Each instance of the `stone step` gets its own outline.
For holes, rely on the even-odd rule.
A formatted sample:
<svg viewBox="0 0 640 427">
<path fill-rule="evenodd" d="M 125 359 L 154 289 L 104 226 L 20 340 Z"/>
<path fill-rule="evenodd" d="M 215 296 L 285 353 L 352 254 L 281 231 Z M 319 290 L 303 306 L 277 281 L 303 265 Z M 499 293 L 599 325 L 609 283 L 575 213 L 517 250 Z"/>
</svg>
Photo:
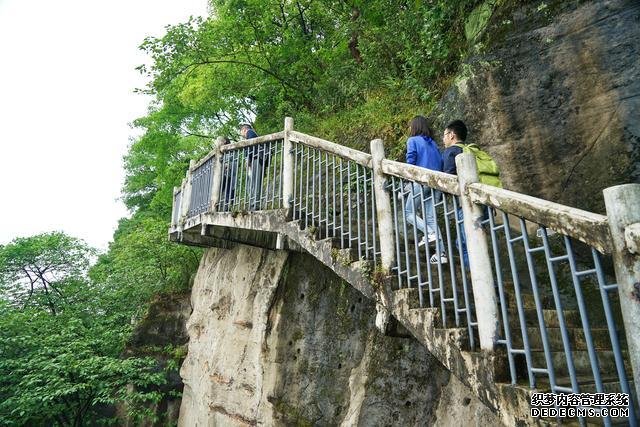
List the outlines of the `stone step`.
<svg viewBox="0 0 640 427">
<path fill-rule="evenodd" d="M 593 343 L 596 350 L 611 350 L 611 342 L 608 329 L 602 328 L 593 328 L 591 332 Z M 567 328 L 568 342 L 572 350 L 587 350 L 584 331 L 582 328 Z M 560 351 L 564 351 L 561 329 L 553 327 L 546 328 L 549 345 L 551 350 Z M 529 346 L 535 350 L 543 350 L 543 344 L 541 330 L 537 327 L 526 327 L 526 333 L 528 338 Z M 521 327 L 511 329 L 511 333 L 512 345 L 517 348 L 523 348 L 523 339 Z"/>
<path fill-rule="evenodd" d="M 467 328 L 462 327 L 460 328 L 435 328 L 434 333 L 435 337 L 440 340 L 444 340 L 450 345 L 452 345 L 462 350 L 467 351 L 469 350 L 469 337 Z"/>
</svg>

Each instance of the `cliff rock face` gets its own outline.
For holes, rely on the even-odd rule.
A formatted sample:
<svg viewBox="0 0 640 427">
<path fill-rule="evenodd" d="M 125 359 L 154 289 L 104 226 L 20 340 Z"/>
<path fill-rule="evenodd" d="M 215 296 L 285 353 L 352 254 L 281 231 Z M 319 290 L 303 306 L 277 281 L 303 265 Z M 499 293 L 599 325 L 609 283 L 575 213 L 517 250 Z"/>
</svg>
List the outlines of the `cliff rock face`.
<svg viewBox="0 0 640 427">
<path fill-rule="evenodd" d="M 495 158 L 501 167 L 506 188 L 589 210 L 604 212 L 602 188 L 623 183 L 640 182 L 640 12 L 640 4 L 637 0 L 567 1 L 525 2 L 502 1 L 482 28 L 467 29 L 480 52 L 463 65 L 461 73 L 434 112 L 437 130 L 458 117 L 470 126 L 470 140 L 484 146 Z M 478 21 L 493 10 L 494 1 L 487 1 L 478 11 Z"/>
<path fill-rule="evenodd" d="M 156 295 L 143 319 L 138 323 L 124 353 L 125 356 L 152 357 L 157 360 L 159 368 L 165 369 L 171 361 L 178 364 L 186 353 L 186 346 L 189 339 L 185 325 L 191 313 L 190 292 L 182 292 Z M 119 418 L 120 425 L 130 426 L 173 425 L 177 422 L 181 401 L 180 394 L 183 388 L 182 380 L 179 375 L 177 369 L 169 369 L 166 374 L 167 383 L 154 389 L 163 394 L 164 398 L 159 402 L 149 407 L 159 419 L 155 423 L 149 422 L 142 423 L 126 417 L 126 408 L 121 405 L 116 408 Z M 174 351 L 168 352 L 169 348 Z"/>
<path fill-rule="evenodd" d="M 414 339 L 383 336 L 374 327 L 375 308 L 372 303 L 309 256 L 295 253 L 277 252 L 245 246 L 238 246 L 230 250 L 209 249 L 203 258 L 192 292 L 193 312 L 187 324 L 190 339 L 187 357 L 181 369 L 184 387 L 179 423 L 184 426 L 253 425 L 497 425 L 498 419 Z"/>
</svg>

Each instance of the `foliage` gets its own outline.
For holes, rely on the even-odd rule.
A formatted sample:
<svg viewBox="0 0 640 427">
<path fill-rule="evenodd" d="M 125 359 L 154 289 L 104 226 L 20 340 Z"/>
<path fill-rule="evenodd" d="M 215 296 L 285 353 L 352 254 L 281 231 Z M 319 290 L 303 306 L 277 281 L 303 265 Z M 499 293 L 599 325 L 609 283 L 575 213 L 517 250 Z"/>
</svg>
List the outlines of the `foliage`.
<svg viewBox="0 0 640 427">
<path fill-rule="evenodd" d="M 129 219 L 121 220 L 120 225 L 107 254 L 100 256 L 98 261 L 91 271 L 90 276 L 95 282 L 108 284 L 129 293 L 128 304 L 143 305 L 156 293 L 177 291 L 186 288 L 193 273 L 198 267 L 201 250 L 172 243 L 167 239 L 167 220 L 140 212 Z"/>
<path fill-rule="evenodd" d="M 131 332 L 130 318 L 123 316 L 129 295 L 121 289 L 90 282 L 87 278 L 87 269 L 94 251 L 80 240 L 57 232 L 17 239 L 0 249 L 3 288 L 0 296 L 0 425 L 72 425 L 95 424 L 99 419 L 113 417 L 104 409 L 115 402 L 127 402 L 131 415 L 150 419 L 144 404 L 158 401 L 161 396 L 148 387 L 165 382 L 164 373 L 157 370 L 155 360 L 143 358 L 121 358 L 120 355 Z M 28 291 L 20 291 L 29 275 L 37 277 L 26 283 Z M 43 303 L 38 303 L 38 297 L 43 297 Z"/>
<path fill-rule="evenodd" d="M 10 301 L 19 306 L 46 307 L 52 314 L 56 314 L 67 298 L 73 298 L 73 290 L 77 289 L 76 282 L 83 279 L 94 251 L 83 242 L 59 232 L 52 232 L 25 238 L 17 238 L 9 244 L 0 247 L 0 292 L 9 297 Z"/>
<path fill-rule="evenodd" d="M 140 47 L 152 57 L 152 65 L 139 67 L 153 79 L 146 91 L 158 97 L 152 114 L 171 115 L 166 125 L 181 135 L 196 134 L 232 133 L 238 123 L 255 117 L 259 130 L 266 132 L 280 127 L 284 115 L 302 116 L 303 126 L 311 126 L 320 118 L 363 105 L 372 93 L 385 93 L 391 101 L 395 97 L 410 101 L 415 113 L 431 101 L 439 88 L 437 82 L 455 70 L 467 46 L 463 31 L 465 19 L 478 1 L 409 1 L 381 0 L 264 2 L 260 0 L 211 0 L 212 16 L 207 19 L 193 19 L 186 23 L 169 27 L 164 37 L 147 39 Z"/>
</svg>

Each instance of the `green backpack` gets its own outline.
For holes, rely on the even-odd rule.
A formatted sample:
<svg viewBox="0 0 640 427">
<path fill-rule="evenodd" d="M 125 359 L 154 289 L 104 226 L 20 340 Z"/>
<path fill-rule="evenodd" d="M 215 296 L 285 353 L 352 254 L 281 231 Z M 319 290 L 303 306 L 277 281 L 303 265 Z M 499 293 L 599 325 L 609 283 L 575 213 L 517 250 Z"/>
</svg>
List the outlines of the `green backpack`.
<svg viewBox="0 0 640 427">
<path fill-rule="evenodd" d="M 453 144 L 462 149 L 464 153 L 469 153 L 473 154 L 476 160 L 476 164 L 477 166 L 479 179 L 481 183 L 502 188 L 502 183 L 500 179 L 500 173 L 497 165 L 490 155 L 481 149 L 476 144 L 470 143 L 472 144 Z"/>
</svg>

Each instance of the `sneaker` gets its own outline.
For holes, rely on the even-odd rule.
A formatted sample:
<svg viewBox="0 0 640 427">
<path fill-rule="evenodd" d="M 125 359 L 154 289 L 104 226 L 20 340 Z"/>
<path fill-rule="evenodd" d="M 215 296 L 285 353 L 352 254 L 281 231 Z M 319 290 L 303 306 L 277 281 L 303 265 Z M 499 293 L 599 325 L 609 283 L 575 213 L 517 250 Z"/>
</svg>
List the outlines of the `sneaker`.
<svg viewBox="0 0 640 427">
<path fill-rule="evenodd" d="M 448 263 L 448 259 L 446 253 L 442 252 L 439 256 L 436 254 L 432 255 L 430 259 L 430 263 L 432 264 L 436 264 L 441 263 L 439 264 L 444 264 Z"/>
<path fill-rule="evenodd" d="M 425 237 L 424 235 L 423 238 L 418 242 L 418 246 L 421 247 L 428 243 L 430 244 L 436 241 L 437 239 L 436 234 L 434 233 L 427 233 L 429 234 Z"/>
</svg>

